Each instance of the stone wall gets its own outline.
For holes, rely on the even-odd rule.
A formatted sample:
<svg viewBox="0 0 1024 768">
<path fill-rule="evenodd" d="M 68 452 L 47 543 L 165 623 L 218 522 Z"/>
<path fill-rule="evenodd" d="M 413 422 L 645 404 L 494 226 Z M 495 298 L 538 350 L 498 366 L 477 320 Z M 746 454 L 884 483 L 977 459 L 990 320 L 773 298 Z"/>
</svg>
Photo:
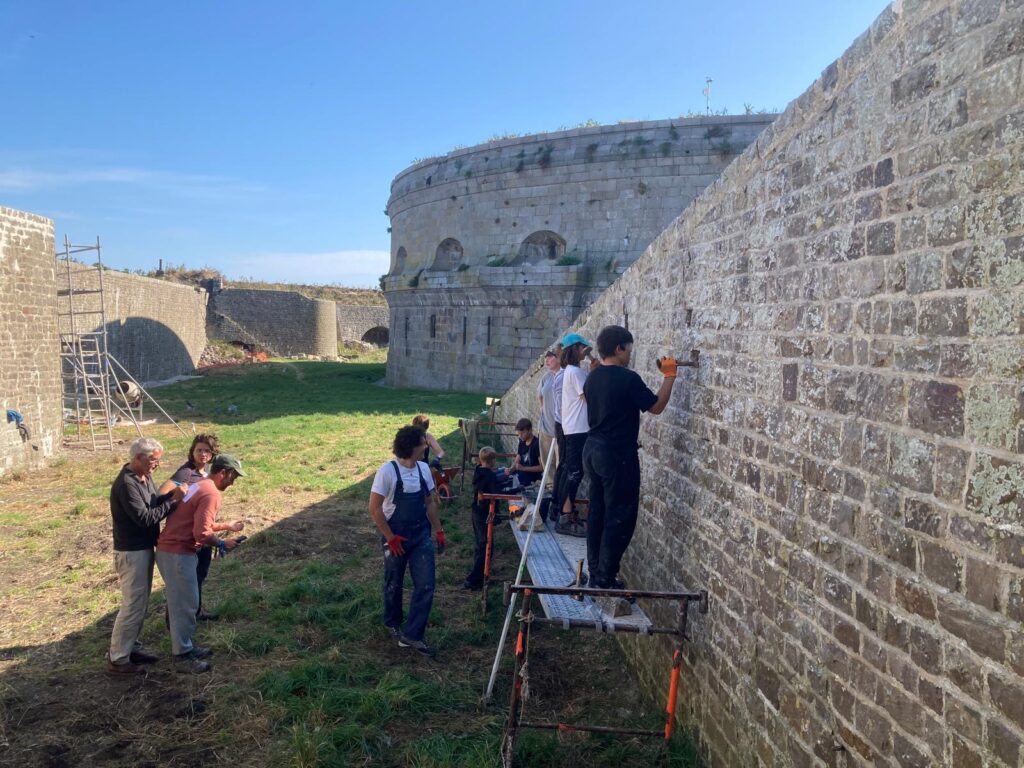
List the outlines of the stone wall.
<svg viewBox="0 0 1024 768">
<path fill-rule="evenodd" d="M 576 129 L 491 142 L 424 161 L 402 172 L 393 182 L 387 210 L 391 220 L 392 263 L 383 287 L 391 312 L 391 348 L 388 355 L 388 381 L 392 384 L 494 391 L 507 389 L 533 358 L 562 333 L 574 317 L 641 254 L 645 246 L 771 122 L 774 114 L 653 121 Z"/>
<path fill-rule="evenodd" d="M 53 223 L 48 219 L 8 208 L 0 207 L 0 391 L 0 477 L 20 467 L 34 467 L 57 452 L 61 446 L 62 418 L 56 307 L 56 290 Z M 5 414 L 8 409 L 20 411 L 31 434 L 30 440 L 25 442 L 13 423 L 7 423 Z"/>
<path fill-rule="evenodd" d="M 382 306 L 344 305 L 337 302 L 336 306 L 337 328 L 337 340 L 341 342 L 350 341 L 361 341 L 384 346 L 388 343 L 389 316 L 388 307 Z"/>
<path fill-rule="evenodd" d="M 387 382 L 394 386 L 411 386 L 496 394 L 505 390 L 550 343 L 612 282 L 605 274 L 596 280 L 585 266 L 577 266 L 504 269 L 488 268 L 452 273 L 431 274 L 421 279 L 426 289 L 388 293 L 391 317 L 391 339 L 388 356 Z"/>
<path fill-rule="evenodd" d="M 140 382 L 158 381 L 194 372 L 207 342 L 205 326 L 207 295 L 202 289 L 107 269 L 103 273 L 103 292 L 109 353 Z M 99 286 L 97 269 L 82 265 L 74 265 L 73 285 L 76 291 L 95 290 Z M 99 310 L 99 295 L 84 293 L 75 297 L 76 313 Z M 57 262 L 57 281 L 59 289 L 66 290 L 68 282 L 65 262 Z M 89 331 L 99 328 L 99 314 L 81 316 Z M 61 316 L 60 328 L 63 333 L 69 331 L 68 318 Z M 62 297 L 58 302 L 60 312 L 67 312 L 67 299 Z"/>
<path fill-rule="evenodd" d="M 210 337 L 256 345 L 277 356 L 295 356 L 310 355 L 333 358 L 337 356 L 337 315 L 334 302 L 309 298 L 293 291 L 226 288 L 212 294 L 208 332 Z"/>
<path fill-rule="evenodd" d="M 710 766 L 1022 766 L 1024 762 L 1024 450 L 1021 323 L 1024 306 L 1024 100 L 1021 88 L 1024 6 L 1019 0 L 922 1 L 895 3 L 679 218 L 583 317 L 578 328 L 590 336 L 608 322 L 627 323 L 636 337 L 634 368 L 656 387 L 655 356 L 701 350 L 700 368 L 682 372 L 666 413 L 642 418 L 643 487 L 640 522 L 623 570 L 631 584 L 660 589 L 707 587 L 712 611 L 696 620 L 685 660 L 681 719 L 698 732 L 702 752 Z M 647 689 L 662 700 L 670 644 L 647 639 L 624 642 Z M 535 412 L 534 377 L 524 377 L 505 396 L 502 419 Z"/>
</svg>

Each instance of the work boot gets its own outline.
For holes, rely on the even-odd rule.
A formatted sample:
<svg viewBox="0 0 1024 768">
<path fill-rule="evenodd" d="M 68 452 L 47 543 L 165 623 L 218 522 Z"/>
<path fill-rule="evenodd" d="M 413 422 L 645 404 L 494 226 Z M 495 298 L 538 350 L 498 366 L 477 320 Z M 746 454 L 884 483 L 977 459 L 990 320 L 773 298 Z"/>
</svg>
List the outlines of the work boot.
<svg viewBox="0 0 1024 768">
<path fill-rule="evenodd" d="M 213 654 L 213 650 L 207 647 L 193 646 L 192 653 L 195 658 L 200 659 L 204 659 L 212 657 Z"/>
<path fill-rule="evenodd" d="M 399 647 L 406 647 L 411 648 L 422 655 L 433 658 L 437 655 L 437 651 L 422 640 L 413 640 L 401 635 L 398 642 Z"/>
<path fill-rule="evenodd" d="M 181 673 L 198 674 L 210 671 L 211 665 L 207 662 L 196 657 L 194 651 L 190 651 L 184 654 L 176 655 L 173 660 L 173 666 L 175 671 Z"/>
<path fill-rule="evenodd" d="M 130 663 L 137 665 L 154 663 L 158 661 L 159 657 L 144 650 L 137 650 L 131 652 L 129 659 Z"/>
<path fill-rule="evenodd" d="M 116 664 L 107 659 L 106 664 L 106 672 L 113 674 L 146 674 L 147 670 L 142 666 L 131 661 L 119 664 Z"/>
</svg>

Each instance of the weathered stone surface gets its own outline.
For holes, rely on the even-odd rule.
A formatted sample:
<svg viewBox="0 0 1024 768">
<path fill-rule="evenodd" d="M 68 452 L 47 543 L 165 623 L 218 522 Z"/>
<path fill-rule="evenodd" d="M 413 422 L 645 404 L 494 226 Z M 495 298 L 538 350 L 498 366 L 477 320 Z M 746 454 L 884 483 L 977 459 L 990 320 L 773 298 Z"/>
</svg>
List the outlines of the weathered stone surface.
<svg viewBox="0 0 1024 768">
<path fill-rule="evenodd" d="M 52 221 L 37 215 L 0 207 L 0 376 L 0 411 L 15 410 L 20 412 L 32 438 L 25 442 L 14 424 L 3 418 L 0 422 L 0 477 L 18 468 L 37 466 L 60 450 L 62 435 L 62 413 L 56 304 L 57 280 Z"/>
<path fill-rule="evenodd" d="M 383 285 L 389 306 L 391 335 L 386 381 L 393 385 L 500 393 L 522 375 L 537 355 L 553 345 L 593 300 L 633 263 L 648 244 L 758 136 L 775 116 L 748 115 L 651 121 L 570 130 L 490 142 L 417 163 L 395 177 L 386 209 L 391 223 L 392 263 Z M 651 308 L 636 294 L 623 307 L 629 325 L 641 323 Z M 804 162 L 789 171 L 789 184 L 804 187 L 813 180 L 814 167 Z M 839 249 L 856 249 L 859 236 L 826 239 L 830 260 Z M 839 220 L 839 208 L 822 210 L 821 223 Z M 748 283 L 736 286 L 737 295 L 765 289 Z M 716 215 L 729 216 L 742 197 L 725 205 Z M 742 275 L 749 267 L 739 258 L 730 269 Z M 675 269 L 663 276 L 666 286 L 677 280 Z M 879 182 L 885 181 L 885 165 L 878 172 Z"/>
<path fill-rule="evenodd" d="M 1024 28 L 1021 0 L 907 0 L 893 5 L 820 82 L 802 96 L 582 315 L 574 329 L 588 336 L 627 317 L 635 340 L 632 366 L 654 389 L 661 383 L 652 362 L 659 355 L 699 347 L 700 369 L 681 373 L 665 413 L 641 418 L 643 496 L 637 534 L 623 564 L 630 582 L 656 588 L 703 584 L 712 589 L 712 612 L 696 620 L 687 712 L 709 765 L 837 765 L 1019 765 L 1024 724 L 1024 596 L 1024 372 L 1024 252 L 1020 30 Z M 535 414 L 536 375 L 526 375 L 504 395 L 500 419 Z M 637 643 L 634 662 L 650 688 L 668 645 Z M 847 747 L 842 756 L 822 750 L 818 736 L 831 733 Z M 730 531 L 757 528 L 751 544 L 735 548 Z M 828 139 L 813 141 L 823 119 L 832 127 Z M 692 323 L 678 322 L 679 307 L 692 311 Z"/>
</svg>

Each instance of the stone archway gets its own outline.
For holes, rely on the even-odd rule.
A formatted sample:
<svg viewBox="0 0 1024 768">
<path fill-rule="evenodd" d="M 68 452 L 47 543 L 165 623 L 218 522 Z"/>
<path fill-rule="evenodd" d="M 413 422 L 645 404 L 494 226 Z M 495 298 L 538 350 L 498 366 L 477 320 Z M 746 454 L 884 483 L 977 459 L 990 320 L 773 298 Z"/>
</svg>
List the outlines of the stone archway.
<svg viewBox="0 0 1024 768">
<path fill-rule="evenodd" d="M 389 328 L 381 326 L 375 326 L 364 333 L 361 339 L 362 342 L 372 344 L 379 347 L 386 347 L 389 343 Z"/>
</svg>

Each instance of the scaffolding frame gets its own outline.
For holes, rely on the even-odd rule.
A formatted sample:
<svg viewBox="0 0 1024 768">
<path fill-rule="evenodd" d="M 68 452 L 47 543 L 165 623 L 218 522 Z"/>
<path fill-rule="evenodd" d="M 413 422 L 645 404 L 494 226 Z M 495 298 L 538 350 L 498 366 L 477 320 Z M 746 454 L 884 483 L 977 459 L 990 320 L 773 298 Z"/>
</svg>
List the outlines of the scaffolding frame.
<svg viewBox="0 0 1024 768">
<path fill-rule="evenodd" d="M 54 255 L 62 262 L 67 286 L 57 291 L 58 304 L 57 308 L 61 374 L 65 416 L 74 418 L 75 431 L 73 436 L 65 436 L 65 445 L 89 447 L 93 450 L 114 450 L 113 427 L 118 418 L 131 422 L 139 436 L 143 436 L 141 426 L 118 382 L 119 372 L 138 388 L 141 397 L 149 400 L 186 437 L 185 432 L 109 351 L 101 241 L 97 235 L 95 244 L 75 245 L 65 234 L 63 248 Z M 95 261 L 89 266 L 73 259 L 80 254 L 94 254 Z M 95 272 L 95 281 L 82 285 Z"/>
</svg>

